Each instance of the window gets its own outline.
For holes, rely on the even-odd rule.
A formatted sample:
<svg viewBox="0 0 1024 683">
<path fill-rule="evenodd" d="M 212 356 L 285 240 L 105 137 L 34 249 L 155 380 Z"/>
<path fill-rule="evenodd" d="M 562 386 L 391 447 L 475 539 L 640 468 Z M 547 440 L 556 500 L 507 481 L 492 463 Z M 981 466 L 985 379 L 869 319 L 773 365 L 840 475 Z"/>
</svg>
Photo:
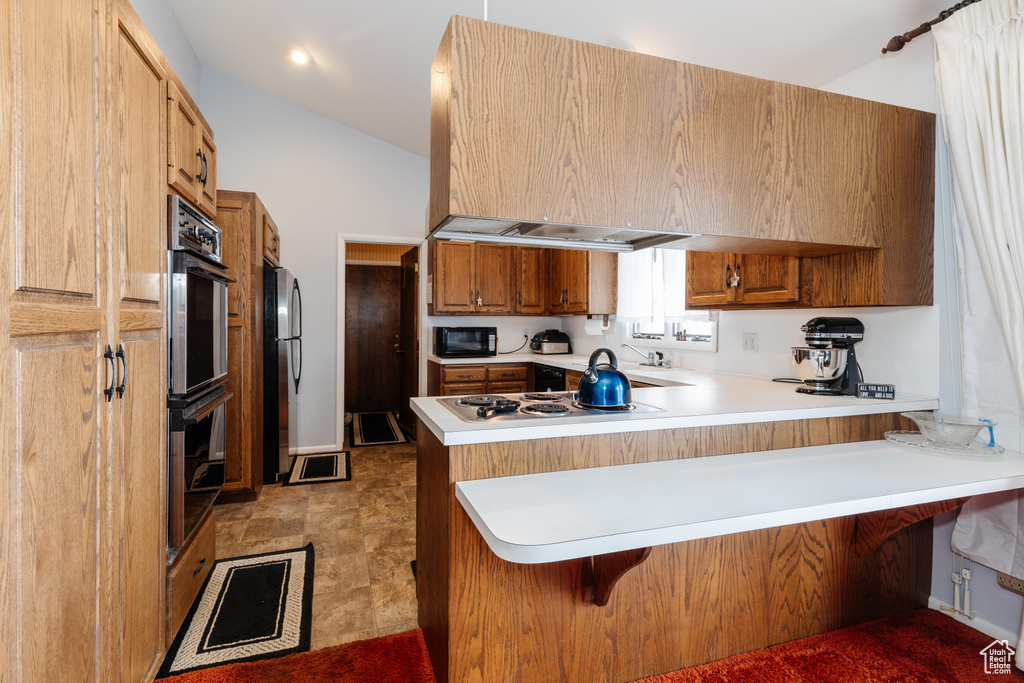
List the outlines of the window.
<svg viewBox="0 0 1024 683">
<path fill-rule="evenodd" d="M 658 346 L 695 348 L 701 350 L 717 350 L 717 313 L 705 311 L 687 311 L 685 307 L 685 251 L 669 249 L 650 249 L 619 254 L 617 321 L 626 326 L 630 338 L 658 341 Z"/>
</svg>

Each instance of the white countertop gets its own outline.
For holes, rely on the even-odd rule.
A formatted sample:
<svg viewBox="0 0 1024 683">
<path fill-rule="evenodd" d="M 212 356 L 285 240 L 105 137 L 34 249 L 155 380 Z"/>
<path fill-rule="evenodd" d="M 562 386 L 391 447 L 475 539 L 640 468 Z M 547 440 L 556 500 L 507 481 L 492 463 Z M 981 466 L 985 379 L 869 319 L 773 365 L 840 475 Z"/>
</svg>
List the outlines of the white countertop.
<svg viewBox="0 0 1024 683">
<path fill-rule="evenodd" d="M 816 396 L 796 393 L 796 385 L 772 382 L 770 378 L 735 375 L 707 371 L 647 368 L 631 362 L 621 362 L 619 367 L 630 379 L 660 385 L 656 388 L 632 389 L 632 400 L 661 408 L 664 412 L 638 414 L 623 413 L 571 418 L 543 418 L 498 422 L 465 422 L 439 403 L 435 397 L 414 398 L 411 402 L 413 410 L 443 445 L 456 445 L 707 426 L 781 421 L 937 409 L 938 399 L 897 393 L 895 400 L 863 399 L 847 396 Z M 486 359 L 460 359 L 460 363 L 531 362 L 582 370 L 588 357 L 580 355 L 555 355 L 520 354 Z M 431 360 L 448 364 L 450 360 L 430 356 Z"/>
<path fill-rule="evenodd" d="M 907 506 L 1024 487 L 1024 456 L 1012 452 L 997 456 L 961 456 L 938 454 L 897 446 L 885 441 L 873 441 L 494 478 L 456 483 L 456 495 L 493 552 L 506 561 L 528 564 L 543 563 Z"/>
</svg>

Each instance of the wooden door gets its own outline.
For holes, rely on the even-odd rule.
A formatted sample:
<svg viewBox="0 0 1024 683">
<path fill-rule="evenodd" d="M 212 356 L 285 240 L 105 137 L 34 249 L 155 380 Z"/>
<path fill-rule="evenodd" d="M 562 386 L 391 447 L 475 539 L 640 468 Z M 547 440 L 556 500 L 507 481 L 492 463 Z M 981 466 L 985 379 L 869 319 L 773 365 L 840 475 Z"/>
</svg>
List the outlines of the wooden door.
<svg viewBox="0 0 1024 683">
<path fill-rule="evenodd" d="M 121 492 L 122 575 L 120 583 L 123 613 L 121 675 L 123 681 L 138 681 L 152 676 L 161 659 L 164 645 L 164 591 L 166 547 L 165 503 L 166 497 L 166 343 L 164 289 L 167 258 L 166 188 L 164 159 L 165 75 L 158 57 L 146 48 L 141 38 L 143 29 L 118 9 L 116 44 L 117 72 L 113 83 L 116 116 L 114 144 L 115 212 L 113 254 L 119 275 L 118 328 L 121 378 L 113 404 L 119 448 L 116 452 L 117 474 L 113 480 Z"/>
<path fill-rule="evenodd" d="M 419 395 L 418 387 L 419 375 L 418 352 L 419 348 L 418 331 L 419 272 L 418 268 L 419 248 L 415 246 L 401 256 L 400 300 L 400 329 L 397 347 L 399 370 L 398 384 L 399 402 L 398 412 L 400 425 L 408 434 L 415 434 L 415 417 L 410 405 L 411 398 Z"/>
<path fill-rule="evenodd" d="M 199 131 L 199 150 L 201 157 L 200 176 L 197 180 L 198 203 L 200 208 L 208 214 L 211 219 L 216 217 L 217 208 L 216 193 L 217 172 L 216 155 L 216 146 L 210 133 L 204 128 L 200 126 Z"/>
<path fill-rule="evenodd" d="M 119 656 L 119 500 L 111 486 L 117 464 L 111 459 L 113 410 L 102 392 L 113 378 L 103 350 L 113 339 L 109 221 L 110 116 L 111 42 L 109 4 L 100 0 L 50 0 L 46 2 L 16 2 L 0 14 L 0 28 L 5 36 L 0 88 L 8 131 L 0 137 L 0 392 L 0 599 L 0 665 L 5 679 L 27 681 L 89 681 L 114 679 Z"/>
<path fill-rule="evenodd" d="M 548 276 L 547 269 L 547 254 L 549 250 L 539 247 L 515 247 L 516 293 L 515 312 L 520 314 L 541 315 L 546 314 Z"/>
<path fill-rule="evenodd" d="M 475 244 L 475 276 L 476 302 L 475 313 L 491 313 L 510 314 L 514 311 L 513 292 L 514 277 L 513 270 L 514 246 Z"/>
<path fill-rule="evenodd" d="M 718 252 L 702 252 L 688 251 L 686 255 L 686 305 L 714 305 L 731 303 L 735 295 L 735 288 L 730 286 L 729 279 L 735 265 L 733 254 Z"/>
<path fill-rule="evenodd" d="M 799 258 L 782 256 L 743 254 L 736 257 L 739 281 L 736 299 L 737 303 L 782 303 L 799 301 Z"/>
<path fill-rule="evenodd" d="M 395 348 L 400 334 L 401 268 L 393 266 L 346 265 L 345 316 L 345 410 L 349 412 L 366 411 L 393 411 L 399 408 L 398 394 L 399 363 Z"/>
<path fill-rule="evenodd" d="M 476 287 L 475 244 L 468 243 L 436 240 L 432 244 L 434 252 L 433 273 L 433 312 L 437 314 L 446 313 L 470 313 L 476 310 Z"/>
<path fill-rule="evenodd" d="M 550 249 L 548 255 L 547 309 L 552 314 L 564 313 L 566 306 L 566 264 L 567 260 L 566 256 L 569 250 L 557 249 Z"/>
<path fill-rule="evenodd" d="M 565 301 L 564 311 L 568 313 L 584 313 L 588 312 L 589 276 L 589 253 L 581 250 L 567 250 L 564 257 Z"/>
<path fill-rule="evenodd" d="M 199 195 L 199 181 L 201 166 L 199 145 L 201 124 L 196 114 L 173 82 L 167 81 L 167 183 L 193 202 L 197 202 Z"/>
</svg>

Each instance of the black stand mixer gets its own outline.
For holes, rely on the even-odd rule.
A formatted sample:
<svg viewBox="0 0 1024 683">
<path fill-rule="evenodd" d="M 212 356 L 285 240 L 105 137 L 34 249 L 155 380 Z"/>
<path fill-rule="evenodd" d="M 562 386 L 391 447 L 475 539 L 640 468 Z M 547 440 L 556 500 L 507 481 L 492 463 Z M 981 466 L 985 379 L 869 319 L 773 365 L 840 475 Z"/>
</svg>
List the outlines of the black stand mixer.
<svg viewBox="0 0 1024 683">
<path fill-rule="evenodd" d="M 856 318 L 820 317 L 809 320 L 802 328 L 807 346 L 792 348 L 796 373 L 806 385 L 796 389 L 797 392 L 818 395 L 856 395 L 856 384 L 864 382 L 854 349 L 855 344 L 863 340 L 864 325 Z"/>
</svg>

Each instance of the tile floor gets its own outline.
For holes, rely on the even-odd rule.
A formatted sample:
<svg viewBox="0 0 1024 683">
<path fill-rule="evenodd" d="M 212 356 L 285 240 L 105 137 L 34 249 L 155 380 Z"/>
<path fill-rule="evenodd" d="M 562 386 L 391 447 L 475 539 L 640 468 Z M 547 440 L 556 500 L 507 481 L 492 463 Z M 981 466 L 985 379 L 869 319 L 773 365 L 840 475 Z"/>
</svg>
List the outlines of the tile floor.
<svg viewBox="0 0 1024 683">
<path fill-rule="evenodd" d="M 352 481 L 283 487 L 279 485 L 265 487 L 258 501 L 215 506 L 218 559 L 315 544 L 315 569 L 311 647 L 316 649 L 367 638 L 405 631 L 417 627 L 417 610 L 414 580 L 409 563 L 415 556 L 416 444 L 351 448 Z"/>
</svg>

